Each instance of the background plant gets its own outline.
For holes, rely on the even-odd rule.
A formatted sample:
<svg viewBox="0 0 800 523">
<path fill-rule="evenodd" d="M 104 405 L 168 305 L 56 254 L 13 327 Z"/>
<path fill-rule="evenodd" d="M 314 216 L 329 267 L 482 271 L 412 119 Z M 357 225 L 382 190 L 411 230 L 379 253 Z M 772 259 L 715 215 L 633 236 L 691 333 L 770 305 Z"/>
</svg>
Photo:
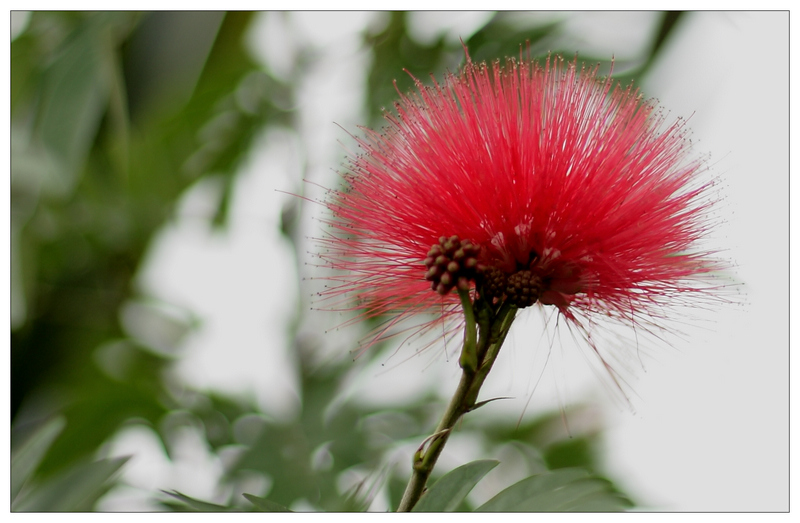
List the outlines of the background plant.
<svg viewBox="0 0 800 523">
<path fill-rule="evenodd" d="M 345 510 L 364 508 L 369 501 L 395 507 L 406 475 L 393 465 L 406 446 L 416 444 L 441 410 L 439 397 L 432 391 L 403 405 L 373 406 L 344 401 L 331 403 L 359 367 L 386 360 L 396 346 L 368 352 L 355 366 L 348 358 L 331 358 L 331 342 L 308 336 L 307 286 L 301 288 L 287 338 L 302 407 L 294 417 L 269 416 L 254 398 L 196 389 L 172 371 L 186 355 L 180 350 L 203 325 L 203 316 L 150 294 L 141 283 L 141 273 L 164 228 L 174 221 L 188 192 L 210 186 L 218 197 L 212 213 L 217 235 L 225 234 L 239 172 L 263 137 L 290 135 L 308 151 L 316 145 L 297 104 L 320 51 L 311 45 L 282 49 L 291 59 L 279 73 L 259 63 L 244 42 L 258 16 L 250 13 L 40 13 L 29 16 L 11 45 L 11 350 L 12 508 L 18 510 L 90 510 L 110 489 L 125 493 L 127 462 L 108 455 L 118 434 L 137 426 L 155 435 L 174 459 L 186 434 L 197 434 L 220 470 L 210 505 L 153 491 L 139 507 L 256 509 L 264 495 L 273 503 L 297 509 Z M 486 485 L 495 491 L 535 472 L 576 466 L 602 473 L 601 426 L 591 405 L 566 412 L 573 427 L 571 438 L 563 431 L 559 412 L 528 419 L 484 417 L 464 428 L 485 457 L 517 462 L 519 469 L 502 485 Z M 384 13 L 382 23 L 364 28 L 362 52 L 369 56 L 363 107 L 373 125 L 395 97 L 393 78 L 402 92 L 411 87 L 403 68 L 423 79 L 432 71 L 455 70 L 463 57 L 460 42 L 443 34 L 431 41 L 416 38 L 409 13 Z M 581 60 L 608 64 L 608 53 L 595 52 L 570 39 L 563 20 L 502 12 L 485 18 L 465 41 L 476 61 L 518 54 L 520 42 L 529 41 L 536 52 L 561 51 L 570 57 L 581 46 Z M 652 29 L 642 48 L 614 67 L 623 81 L 647 82 L 664 51 L 694 14 L 654 13 Z M 309 212 L 300 199 L 286 199 L 280 230 L 302 272 Z M 296 171 L 295 193 L 304 190 L 300 180 L 313 168 L 307 155 Z M 268 13 L 273 28 L 288 23 L 292 13 Z M 779 383 L 769 398 L 782 397 Z M 256 501 L 244 499 L 242 492 L 254 493 Z M 773 418 L 759 420 L 774 428 Z"/>
</svg>

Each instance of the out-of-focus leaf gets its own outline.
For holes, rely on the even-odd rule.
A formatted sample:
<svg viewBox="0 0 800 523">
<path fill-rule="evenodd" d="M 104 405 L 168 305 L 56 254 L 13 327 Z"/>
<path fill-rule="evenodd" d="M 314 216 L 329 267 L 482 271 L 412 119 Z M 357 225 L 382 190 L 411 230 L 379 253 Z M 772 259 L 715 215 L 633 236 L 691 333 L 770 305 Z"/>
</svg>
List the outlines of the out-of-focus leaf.
<svg viewBox="0 0 800 523">
<path fill-rule="evenodd" d="M 501 60 L 505 57 L 518 57 L 521 49 L 525 50 L 526 46 L 530 46 L 532 53 L 536 54 L 548 51 L 561 30 L 563 21 L 539 21 L 531 20 L 527 23 L 520 23 L 520 13 L 510 12 L 499 12 L 486 25 L 470 37 L 466 42 L 472 59 L 476 62 L 484 61 Z"/>
<path fill-rule="evenodd" d="M 682 11 L 666 11 L 661 14 L 661 19 L 650 46 L 641 56 L 636 62 L 635 66 L 627 68 L 623 73 L 614 75 L 615 79 L 623 86 L 631 84 L 635 86 L 640 86 L 643 80 L 652 69 L 669 39 L 674 36 L 675 32 L 685 22 L 687 13 Z"/>
<path fill-rule="evenodd" d="M 474 487 L 490 470 L 497 466 L 499 462 L 494 460 L 478 460 L 461 466 L 444 475 L 424 494 L 413 508 L 412 512 L 451 512 L 455 510 Z"/>
<path fill-rule="evenodd" d="M 20 491 L 23 485 L 34 473 L 49 447 L 64 427 L 65 421 L 63 417 L 58 417 L 47 422 L 32 434 L 28 439 L 12 452 L 11 459 L 11 499 L 14 500 Z"/>
<path fill-rule="evenodd" d="M 249 501 L 261 512 L 290 512 L 292 511 L 283 506 L 273 502 L 267 499 L 256 496 L 248 493 L 244 493 L 243 496 Z"/>
<path fill-rule="evenodd" d="M 120 26 L 127 24 L 128 14 L 104 13 L 94 13 L 89 15 L 78 25 L 55 59 L 44 72 L 42 82 L 43 87 L 37 125 L 38 136 L 59 167 L 58 186 L 53 189 L 69 194 L 73 189 L 93 142 L 108 103 L 112 76 L 107 67 L 105 53 L 112 44 L 110 35 Z"/>
<path fill-rule="evenodd" d="M 42 462 L 40 472 L 49 475 L 91 453 L 96 449 L 128 419 L 133 417 L 142 418 L 154 425 L 168 411 L 162 400 L 164 395 L 164 385 L 157 377 L 168 360 L 135 348 L 123 382 L 103 374 L 94 364 L 80 371 L 86 380 L 83 387 L 77 389 L 73 402 L 62 410 L 68 421 L 65 429 L 53 444 Z"/>
<path fill-rule="evenodd" d="M 346 512 L 366 512 L 372 500 L 370 493 L 370 489 L 367 485 L 367 480 L 370 478 L 365 478 L 364 480 L 352 486 L 348 491 L 344 493 L 344 498 L 341 503 L 341 511 Z"/>
<path fill-rule="evenodd" d="M 430 73 L 439 72 L 454 64 L 444 64 L 446 55 L 444 43 L 441 38 L 429 46 L 417 42 L 407 34 L 407 13 L 396 11 L 388 13 L 390 17 L 389 23 L 380 33 L 367 35 L 366 40 L 371 49 L 373 61 L 368 76 L 367 105 L 371 118 L 374 120 L 381 115 L 384 109 L 391 109 L 390 104 L 398 98 L 397 90 L 404 93 L 410 91 L 414 84 L 410 74 L 422 79 L 427 79 Z"/>
<path fill-rule="evenodd" d="M 571 482 L 589 477 L 589 473 L 581 469 L 563 469 L 531 476 L 507 488 L 481 506 L 475 511 L 488 512 L 504 512 L 515 511 L 518 506 L 536 495 L 553 491 Z"/>
<path fill-rule="evenodd" d="M 685 19 L 686 12 L 680 11 L 665 11 L 662 16 L 658 31 L 653 41 L 648 59 L 647 65 L 651 65 L 667 41 L 670 36 L 679 25 L 680 21 Z"/>
<path fill-rule="evenodd" d="M 516 510 L 521 511 L 555 512 L 560 511 L 588 511 L 597 505 L 604 495 L 608 497 L 605 509 L 612 511 L 620 511 L 630 504 L 619 504 L 622 500 L 612 489 L 610 483 L 604 480 L 593 478 L 588 478 L 572 482 L 560 488 L 534 496 L 520 504 Z M 587 501 L 592 501 L 591 508 L 584 506 Z"/>
<path fill-rule="evenodd" d="M 597 468 L 598 435 L 602 428 L 602 422 L 596 408 L 586 405 L 576 405 L 563 412 L 550 412 L 520 425 L 493 421 L 482 425 L 482 431 L 490 441 L 499 444 L 515 442 L 536 448 L 540 456 L 530 463 L 539 462 L 543 457 L 548 469 L 570 468 L 574 467 L 593 471 Z M 531 473 L 538 472 L 532 469 Z"/>
<path fill-rule="evenodd" d="M 102 373 L 93 364 L 96 347 L 106 347 L 125 336 L 119 325 L 118 308 L 131 299 L 134 276 L 152 236 L 170 215 L 180 194 L 199 177 L 211 175 L 232 179 L 239 161 L 248 153 L 252 138 L 279 112 L 270 101 L 275 91 L 246 50 L 243 38 L 252 15 L 248 13 L 226 14 L 210 49 L 189 48 L 193 60 L 205 65 L 185 107 L 171 107 L 170 113 L 138 118 L 129 133 L 114 132 L 114 115 L 102 111 L 98 130 L 92 131 L 88 155 L 69 199 L 43 197 L 49 163 L 44 161 L 21 170 L 14 186 L 15 194 L 27 196 L 16 205 L 15 224 L 21 248 L 15 265 L 25 271 L 25 318 L 12 333 L 12 416 L 36 390 L 61 390 L 68 424 L 46 455 L 39 471 L 50 475 L 91 453 L 130 416 L 142 417 L 155 425 L 170 401 L 162 370 L 167 362 L 137 350 L 106 351 Z M 74 47 L 89 52 L 85 32 L 94 34 L 102 48 L 93 48 L 95 63 L 85 66 L 102 76 L 121 70 L 130 36 L 113 28 L 120 24 L 127 28 L 150 16 L 118 12 L 106 19 L 95 13 L 66 14 L 34 13 L 33 23 L 59 25 L 64 43 L 48 47 L 39 40 L 51 38 L 52 33 L 29 31 L 33 44 L 19 49 L 18 55 L 36 61 L 32 64 L 17 64 L 22 72 L 51 79 L 42 88 L 34 80 L 16 85 L 21 91 L 30 85 L 47 92 L 64 88 L 59 78 L 77 82 L 70 71 L 47 72 Z M 45 125 L 56 117 L 37 114 L 52 105 L 55 111 L 69 110 L 40 97 L 25 93 L 17 97 L 15 117 L 23 123 L 33 121 Z M 170 356 L 177 343 L 177 335 L 161 336 L 155 349 Z M 224 113 L 234 115 L 233 126 L 214 128 L 209 122 L 222 122 Z M 113 161 L 122 148 L 129 151 L 129 162 Z M 22 149 L 29 143 L 43 149 L 20 130 Z M 116 83 L 118 89 L 131 86 L 130 77 Z M 42 48 L 54 49 L 50 54 L 33 52 Z M 15 154 L 14 171 L 22 166 Z M 148 74 L 146 64 L 140 74 Z M 141 340 L 152 346 L 154 340 Z"/>
<path fill-rule="evenodd" d="M 545 512 L 568 511 L 621 511 L 631 506 L 631 502 L 616 492 L 610 482 L 604 479 L 591 477 L 587 471 L 580 469 L 560 469 L 527 478 L 507 488 L 476 510 L 480 512 Z"/>
<path fill-rule="evenodd" d="M 597 465 L 597 459 L 594 439 L 589 437 L 574 437 L 571 439 L 567 439 L 560 441 L 554 443 L 545 449 L 544 456 L 549 469 L 573 468 L 574 467 L 584 468 L 591 471 L 596 469 Z"/>
<path fill-rule="evenodd" d="M 121 321 L 126 331 L 146 347 L 157 354 L 172 356 L 182 340 L 198 323 L 190 311 L 151 300 L 130 300 L 122 306 L 120 313 Z"/>
<path fill-rule="evenodd" d="M 246 469 L 265 473 L 272 477 L 281 479 L 272 485 L 269 497 L 277 503 L 289 507 L 296 499 L 305 499 L 326 511 L 340 511 L 352 508 L 352 504 L 337 491 L 336 482 L 339 473 L 378 458 L 380 449 L 376 449 L 369 444 L 358 422 L 364 414 L 347 404 L 335 409 L 331 408 L 331 401 L 336 397 L 341 377 L 347 366 L 339 368 L 334 366 L 312 369 L 305 366 L 311 363 L 301 359 L 301 393 L 303 400 L 303 409 L 299 419 L 291 423 L 276 423 L 265 420 L 260 421 L 255 428 L 252 442 L 246 442 L 249 447 L 234 464 L 230 472 Z M 323 447 L 331 459 L 315 460 L 315 452 Z"/>
<path fill-rule="evenodd" d="M 606 480 L 598 478 L 576 481 L 549 497 L 544 497 L 537 501 L 532 501 L 531 507 L 535 504 L 536 508 L 527 509 L 523 504 L 522 510 L 539 511 L 584 512 L 619 512 L 631 507 L 633 503 L 620 493 L 614 491 L 612 485 Z"/>
<path fill-rule="evenodd" d="M 218 11 L 155 11 L 147 13 L 127 44 L 125 51 L 125 75 L 127 79 L 129 104 L 134 121 L 141 121 L 151 115 L 175 113 L 182 110 L 194 91 L 226 13 Z"/>
<path fill-rule="evenodd" d="M 12 505 L 12 511 L 19 512 L 57 512 L 90 511 L 97 500 L 113 486 L 113 478 L 129 457 L 111 459 L 104 459 L 99 461 L 79 464 L 70 468 L 41 484 L 26 486 Z"/>
<path fill-rule="evenodd" d="M 188 496 L 177 491 L 162 491 L 162 492 L 179 500 L 185 504 L 191 511 L 204 512 L 227 512 L 235 509 L 221 505 L 199 500 Z"/>
</svg>

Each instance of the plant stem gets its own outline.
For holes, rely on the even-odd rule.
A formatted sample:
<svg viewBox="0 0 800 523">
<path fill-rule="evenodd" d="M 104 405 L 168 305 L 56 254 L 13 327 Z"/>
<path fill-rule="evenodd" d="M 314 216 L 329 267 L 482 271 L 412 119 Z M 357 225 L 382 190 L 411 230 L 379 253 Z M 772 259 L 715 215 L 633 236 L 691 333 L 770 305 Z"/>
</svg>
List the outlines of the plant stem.
<svg viewBox="0 0 800 523">
<path fill-rule="evenodd" d="M 465 331 L 463 345 L 460 357 L 460 364 L 464 371 L 474 373 L 477 369 L 478 364 L 477 353 L 477 335 L 475 315 L 473 307 L 468 290 L 459 290 L 458 293 L 460 297 L 465 318 Z"/>
<path fill-rule="evenodd" d="M 480 389 L 497 357 L 516 313 L 517 307 L 504 305 L 496 313 L 488 317 L 489 312 L 484 304 L 475 303 L 476 309 L 480 308 L 477 323 L 480 330 L 480 338 L 476 341 L 476 320 L 473 305 L 467 296 L 466 303 L 462 295 L 462 301 L 465 311 L 465 337 L 461 360 L 463 369 L 460 382 L 445 412 L 433 434 L 425 440 L 414 455 L 412 475 L 410 479 L 398 508 L 398 512 L 410 512 L 422 496 L 427 481 L 455 425 L 462 415 L 474 409 Z M 464 364 L 464 360 L 475 361 L 476 365 Z M 471 353 L 464 357 L 467 351 Z"/>
</svg>

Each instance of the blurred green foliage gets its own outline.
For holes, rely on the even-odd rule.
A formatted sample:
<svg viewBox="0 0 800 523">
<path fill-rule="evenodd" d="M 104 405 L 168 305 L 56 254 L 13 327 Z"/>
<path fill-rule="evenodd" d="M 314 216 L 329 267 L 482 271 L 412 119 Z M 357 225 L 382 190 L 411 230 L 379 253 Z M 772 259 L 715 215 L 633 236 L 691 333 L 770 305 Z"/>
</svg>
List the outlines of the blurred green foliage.
<svg viewBox="0 0 800 523">
<path fill-rule="evenodd" d="M 148 296 L 139 296 L 133 282 L 153 237 L 172 215 L 179 197 L 196 181 L 213 176 L 225 186 L 213 223 L 223 228 L 237 169 L 251 150 L 255 137 L 269 126 L 298 129 L 294 108 L 299 83 L 277 79 L 249 55 L 243 43 L 254 13 L 182 12 L 130 13 L 120 12 L 34 12 L 11 46 L 11 317 L 12 497 L 14 510 L 88 510 L 110 488 L 126 460 L 97 458 L 99 450 L 125 424 L 138 423 L 151 427 L 165 443 L 180 426 L 200 427 L 212 453 L 231 446 L 243 449 L 224 474 L 223 482 L 235 482 L 238 475 L 254 471 L 273 480 L 266 499 L 255 493 L 229 499 L 226 505 L 211 504 L 174 492 L 158 497 L 166 510 L 280 510 L 303 500 L 320 510 L 363 510 L 379 485 L 387 486 L 391 505 L 396 507 L 406 481 L 387 466 L 386 456 L 400 441 L 420 442 L 443 406 L 432 400 L 398 409 L 368 409 L 348 404 L 332 407 L 331 402 L 348 367 L 311 365 L 310 350 L 296 350 L 302 412 L 294 422 L 273 422 L 246 400 L 196 392 L 178 394 L 169 372 L 182 337 L 192 329 L 191 310 L 181 320 L 148 305 Z M 372 57 L 364 103 L 374 125 L 396 97 L 413 86 L 404 69 L 425 82 L 430 72 L 455 71 L 463 59 L 463 47 L 442 37 L 431 44 L 418 43 L 409 35 L 407 13 L 389 12 L 387 25 L 362 37 Z M 599 472 L 596 431 L 571 437 L 552 428 L 561 420 L 557 414 L 517 427 L 513 421 L 486 423 L 476 414 L 463 422 L 463 433 L 484 434 L 487 457 L 504 447 L 524 456 L 529 475 L 570 466 Z M 535 54 L 555 42 L 562 26 L 557 22 L 521 26 L 515 13 L 498 13 L 465 41 L 475 61 L 517 55 L 526 40 Z M 123 308 L 134 306 L 150 324 L 167 325 L 170 334 L 160 341 L 130 335 L 120 320 Z M 666 13 L 651 44 L 630 74 L 644 75 L 681 17 L 679 13 Z M 343 496 L 336 484 L 343 473 L 354 470 L 369 471 L 365 480 Z M 281 232 L 298 244 L 297 222 L 286 219 Z"/>
<path fill-rule="evenodd" d="M 252 14 L 192 13 L 115 13 L 33 13 L 28 30 L 13 43 L 12 164 L 12 242 L 16 292 L 24 296 L 12 315 L 19 320 L 12 332 L 12 410 L 15 415 L 25 398 L 35 391 L 68 397 L 66 430 L 43 464 L 43 471 L 52 471 L 95 449 L 125 420 L 136 415 L 154 423 L 169 409 L 159 398 L 166 395 L 159 371 L 169 361 L 126 337 L 118 321 L 119 308 L 132 297 L 132 278 L 154 233 L 163 225 L 183 191 L 202 176 L 217 176 L 230 183 L 256 132 L 268 122 L 280 121 L 280 111 L 271 103 L 275 85 L 244 51 L 241 40 Z M 192 57 L 186 54 L 164 58 L 173 61 L 151 71 L 152 56 L 159 56 L 158 34 L 175 36 L 169 17 L 189 17 L 183 22 L 197 31 L 180 32 L 182 46 L 197 54 L 194 70 L 183 72 L 194 81 L 174 82 L 159 77 Z M 142 371 L 121 380 L 111 380 L 92 363 L 97 347 L 124 340 L 126 354 Z M 150 70 L 156 78 L 142 79 Z"/>
</svg>

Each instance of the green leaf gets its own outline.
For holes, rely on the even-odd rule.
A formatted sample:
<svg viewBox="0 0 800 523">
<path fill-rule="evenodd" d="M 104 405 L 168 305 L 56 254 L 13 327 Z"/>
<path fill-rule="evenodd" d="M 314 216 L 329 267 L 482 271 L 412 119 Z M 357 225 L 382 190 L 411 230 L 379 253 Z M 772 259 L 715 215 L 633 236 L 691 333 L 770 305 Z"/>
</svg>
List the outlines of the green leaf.
<svg viewBox="0 0 800 523">
<path fill-rule="evenodd" d="M 535 496 L 554 491 L 573 481 L 586 478 L 590 475 L 583 469 L 560 469 L 558 470 L 535 475 L 527 478 L 507 488 L 476 510 L 483 512 L 504 512 L 517 511 L 519 506 Z"/>
<path fill-rule="evenodd" d="M 63 417 L 58 417 L 46 423 L 37 430 L 22 444 L 11 453 L 11 499 L 14 500 L 19 493 L 25 483 L 33 474 L 52 443 L 64 427 L 65 421 Z"/>
<path fill-rule="evenodd" d="M 492 469 L 500 462 L 493 460 L 481 460 L 465 464 L 448 473 L 441 478 L 424 494 L 411 512 L 451 512 L 455 510 L 478 482 Z"/>
<path fill-rule="evenodd" d="M 231 508 L 225 506 L 202 501 L 188 496 L 177 491 L 161 491 L 181 501 L 194 511 L 203 512 L 226 512 L 231 510 Z"/>
<path fill-rule="evenodd" d="M 68 469 L 60 474 L 40 485 L 26 487 L 12 504 L 12 511 L 19 512 L 68 512 L 79 511 L 83 512 L 92 510 L 96 501 L 112 487 L 112 479 L 129 457 L 123 457 L 79 464 Z"/>
<path fill-rule="evenodd" d="M 628 498 L 618 493 L 606 491 L 590 494 L 577 499 L 574 504 L 566 505 L 559 509 L 560 511 L 579 512 L 617 512 L 622 511 L 633 506 L 633 504 Z"/>
<path fill-rule="evenodd" d="M 666 11 L 662 13 L 660 24 L 652 45 L 647 61 L 647 66 L 649 66 L 655 61 L 656 57 L 663 48 L 665 43 L 667 42 L 671 35 L 674 35 L 675 29 L 680 26 L 681 19 L 685 22 L 687 13 L 682 11 Z"/>
<path fill-rule="evenodd" d="M 507 488 L 476 510 L 482 512 L 544 512 L 571 511 L 575 512 L 588 511 L 621 511 L 631 506 L 631 502 L 616 492 L 610 482 L 603 479 L 590 477 L 588 472 L 582 469 L 560 469 L 527 478 Z"/>
<path fill-rule="evenodd" d="M 545 54 L 550 49 L 558 45 L 557 37 L 563 32 L 564 20 L 545 21 L 528 19 L 527 23 L 520 24 L 520 12 L 497 12 L 485 26 L 471 36 L 466 42 L 471 57 L 474 63 L 519 56 L 521 46 L 530 46 L 534 54 Z"/>
<path fill-rule="evenodd" d="M 292 511 L 283 506 L 266 499 L 248 493 L 244 493 L 243 496 L 255 506 L 259 511 L 264 512 L 292 512 Z"/>
<path fill-rule="evenodd" d="M 595 478 L 589 478 L 570 483 L 554 491 L 540 494 L 529 499 L 519 505 L 516 510 L 530 512 L 562 512 L 566 511 L 575 512 L 597 511 L 597 504 L 603 505 L 603 511 L 620 511 L 630 504 L 619 505 L 621 498 L 615 493 L 607 481 Z M 608 503 L 604 503 L 608 497 Z"/>
<path fill-rule="evenodd" d="M 103 54 L 113 52 L 113 41 L 108 34 L 120 21 L 117 16 L 95 13 L 86 17 L 75 29 L 72 36 L 63 45 L 61 51 L 43 73 L 41 99 L 37 125 L 39 136 L 59 169 L 56 189 L 68 195 L 73 191 L 84 163 L 93 143 L 108 103 L 110 88 L 110 77 Z"/>
</svg>

